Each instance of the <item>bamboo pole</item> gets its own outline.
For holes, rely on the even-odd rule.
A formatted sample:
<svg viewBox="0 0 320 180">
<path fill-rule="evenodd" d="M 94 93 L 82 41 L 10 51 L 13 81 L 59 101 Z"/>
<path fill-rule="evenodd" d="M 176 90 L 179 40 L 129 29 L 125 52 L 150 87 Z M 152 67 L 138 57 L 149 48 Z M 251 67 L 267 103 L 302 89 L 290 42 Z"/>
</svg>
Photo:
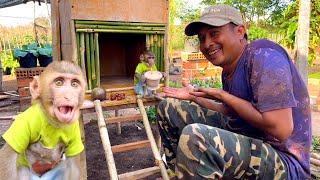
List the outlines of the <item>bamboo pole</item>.
<svg viewBox="0 0 320 180">
<path fill-rule="evenodd" d="M 92 77 L 91 68 L 90 53 L 90 37 L 89 33 L 87 33 L 85 34 L 86 54 L 86 63 L 87 71 L 88 85 L 88 89 L 92 89 Z"/>
<path fill-rule="evenodd" d="M 91 74 L 92 84 L 92 88 L 95 88 L 96 86 L 96 78 L 95 63 L 95 59 L 94 50 L 95 52 L 94 34 L 92 33 L 90 33 L 90 54 L 91 70 Z"/>
<path fill-rule="evenodd" d="M 161 156 L 158 149 L 153 135 L 152 132 L 148 119 L 143 103 L 142 99 L 137 97 L 137 102 L 141 115 L 142 113 L 143 118 L 143 122 L 146 132 L 148 139 L 150 142 L 151 148 L 154 156 L 156 160 L 159 165 L 161 172 L 162 178 L 165 180 L 169 180 L 169 178 L 164 164 L 161 158 Z"/>
<path fill-rule="evenodd" d="M 164 68 L 164 37 L 162 34 L 160 37 L 160 46 L 161 58 L 160 56 L 161 62 L 161 71 L 164 72 L 165 71 Z"/>
<path fill-rule="evenodd" d="M 146 34 L 146 49 L 149 50 L 150 50 L 151 45 L 150 44 L 150 35 L 148 34 Z"/>
<path fill-rule="evenodd" d="M 166 32 L 164 31 L 148 31 L 132 30 L 127 30 L 111 29 L 78 29 L 75 31 L 80 32 L 90 32 L 88 33 L 95 32 L 99 32 L 116 33 L 124 33 L 141 34 L 163 34 Z"/>
<path fill-rule="evenodd" d="M 96 81 L 97 81 L 96 83 L 97 87 L 100 87 L 101 83 L 100 85 L 101 81 L 100 83 L 100 65 L 99 50 L 99 33 L 95 33 L 94 35 L 95 39 L 95 57 L 96 63 L 95 61 L 96 69 Z"/>
<path fill-rule="evenodd" d="M 111 180 L 116 180 L 118 179 L 117 172 L 113 155 L 111 148 L 111 144 L 109 139 L 108 132 L 104 119 L 101 105 L 100 100 L 95 100 L 94 102 L 97 115 L 98 119 L 98 125 L 100 133 L 100 135 L 104 150 L 110 177 Z"/>
<path fill-rule="evenodd" d="M 77 24 L 76 27 L 78 29 L 108 29 L 131 30 L 136 30 L 153 31 L 165 31 L 165 27 L 146 27 L 138 25 L 136 26 L 114 26 L 100 25 L 96 24 L 88 25 Z"/>
<path fill-rule="evenodd" d="M 87 80 L 87 84 L 88 82 L 88 81 L 86 73 L 85 55 L 85 37 L 84 33 L 80 33 L 80 65 L 86 80 Z M 89 88 L 87 87 L 86 87 L 87 89 Z"/>
<path fill-rule="evenodd" d="M 102 21 L 98 21 L 82 20 L 78 20 L 77 19 L 76 24 L 94 24 L 107 25 L 111 25 L 118 26 L 116 25 L 129 26 L 146 26 L 161 27 L 165 27 L 166 25 L 167 24 L 155 23 L 142 23 L 126 22 L 127 23 L 119 22 L 114 22 Z"/>
</svg>

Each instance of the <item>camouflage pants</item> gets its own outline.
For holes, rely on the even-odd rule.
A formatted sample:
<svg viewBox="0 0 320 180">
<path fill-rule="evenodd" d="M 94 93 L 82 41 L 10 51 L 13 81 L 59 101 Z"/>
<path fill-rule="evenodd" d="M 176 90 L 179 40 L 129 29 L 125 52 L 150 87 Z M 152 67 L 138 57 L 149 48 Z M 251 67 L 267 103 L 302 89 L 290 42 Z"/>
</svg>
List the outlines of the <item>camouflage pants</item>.
<svg viewBox="0 0 320 180">
<path fill-rule="evenodd" d="M 232 119 L 220 113 L 205 109 L 193 103 L 169 98 L 160 102 L 157 109 L 159 127 L 167 162 L 170 169 L 175 169 L 179 179 L 266 179 L 286 179 L 287 175 L 286 168 L 276 151 L 268 144 L 262 142 L 261 140 L 252 138 L 231 132 L 232 130 Z"/>
</svg>

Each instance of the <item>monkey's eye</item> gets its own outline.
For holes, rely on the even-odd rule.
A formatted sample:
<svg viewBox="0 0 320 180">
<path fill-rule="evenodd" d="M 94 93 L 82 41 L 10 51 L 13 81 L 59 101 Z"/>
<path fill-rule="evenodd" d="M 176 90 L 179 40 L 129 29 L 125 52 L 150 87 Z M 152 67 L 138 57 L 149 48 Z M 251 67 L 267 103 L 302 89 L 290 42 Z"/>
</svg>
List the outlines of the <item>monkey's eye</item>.
<svg viewBox="0 0 320 180">
<path fill-rule="evenodd" d="M 80 82 L 76 80 L 74 80 L 71 82 L 71 86 L 74 87 L 78 87 L 80 84 Z"/>
<path fill-rule="evenodd" d="M 63 80 L 59 78 L 58 77 L 55 81 L 55 85 L 58 86 L 62 86 L 63 84 Z"/>
</svg>

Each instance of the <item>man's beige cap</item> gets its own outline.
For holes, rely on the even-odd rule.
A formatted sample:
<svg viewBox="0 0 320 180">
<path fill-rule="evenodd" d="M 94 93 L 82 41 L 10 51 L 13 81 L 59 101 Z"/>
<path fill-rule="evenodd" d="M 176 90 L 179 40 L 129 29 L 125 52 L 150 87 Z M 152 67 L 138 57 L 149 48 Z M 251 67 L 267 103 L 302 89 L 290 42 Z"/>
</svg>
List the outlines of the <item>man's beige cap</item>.
<svg viewBox="0 0 320 180">
<path fill-rule="evenodd" d="M 199 21 L 192 22 L 186 26 L 185 30 L 185 34 L 188 36 L 192 36 L 197 34 L 201 25 L 205 24 L 213 26 L 218 26 L 216 27 L 222 26 L 231 22 L 237 25 L 241 25 L 244 24 L 242 18 L 240 11 L 239 11 L 235 8 L 231 6 L 222 4 L 218 4 L 218 5 L 208 7 L 204 9 L 200 17 Z"/>
</svg>

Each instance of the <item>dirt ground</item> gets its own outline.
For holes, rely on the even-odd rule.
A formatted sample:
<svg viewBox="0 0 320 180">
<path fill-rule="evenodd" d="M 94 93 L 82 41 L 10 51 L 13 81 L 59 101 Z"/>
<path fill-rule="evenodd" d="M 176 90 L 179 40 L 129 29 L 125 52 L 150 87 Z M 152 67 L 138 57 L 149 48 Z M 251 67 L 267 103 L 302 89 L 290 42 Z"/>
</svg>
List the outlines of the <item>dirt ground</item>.
<svg viewBox="0 0 320 180">
<path fill-rule="evenodd" d="M 107 179 L 109 178 L 108 172 L 103 149 L 100 138 L 97 122 L 93 121 L 85 125 L 86 140 L 86 144 L 87 166 L 88 180 Z M 151 148 L 145 148 L 132 151 L 114 154 L 115 161 L 118 174 L 129 172 L 145 168 L 155 166 Z M 108 126 L 109 137 L 112 145 L 114 145 L 148 139 L 144 130 L 138 130 L 134 123 L 127 123 L 122 126 L 122 134 L 117 136 L 115 126 Z M 160 177 L 160 173 L 146 178 L 152 180 Z"/>
</svg>

